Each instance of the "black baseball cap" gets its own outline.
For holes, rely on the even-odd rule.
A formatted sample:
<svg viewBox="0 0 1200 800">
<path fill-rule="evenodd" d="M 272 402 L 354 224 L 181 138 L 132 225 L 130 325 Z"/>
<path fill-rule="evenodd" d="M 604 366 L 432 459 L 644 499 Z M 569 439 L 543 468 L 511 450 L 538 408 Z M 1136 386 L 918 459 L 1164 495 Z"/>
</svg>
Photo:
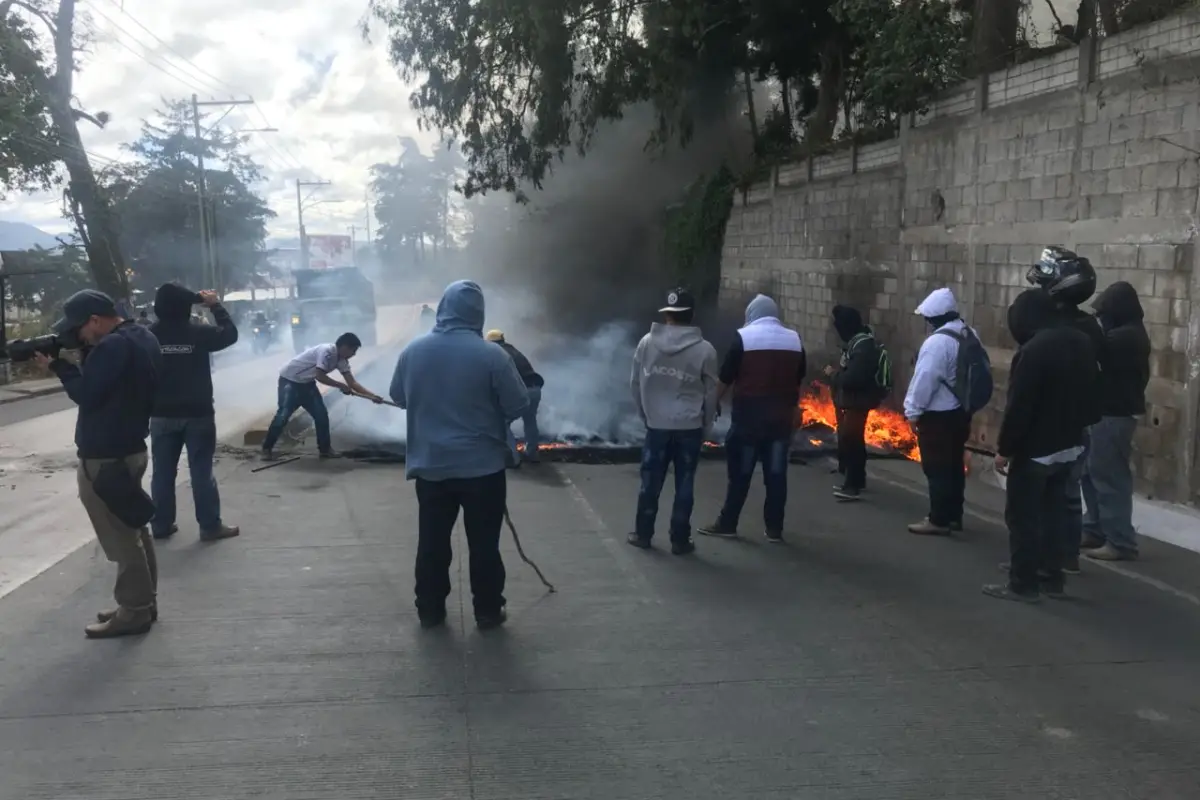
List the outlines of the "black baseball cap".
<svg viewBox="0 0 1200 800">
<path fill-rule="evenodd" d="M 659 309 L 659 313 L 672 312 L 682 312 L 692 310 L 695 304 L 692 295 L 687 289 L 681 287 L 673 289 L 666 296 L 667 305 Z"/>
<path fill-rule="evenodd" d="M 97 290 L 87 289 L 75 293 L 63 303 L 63 318 L 57 321 L 53 326 L 54 332 L 60 334 L 80 328 L 93 316 L 112 317 L 119 316 L 113 299 L 106 294 Z"/>
</svg>

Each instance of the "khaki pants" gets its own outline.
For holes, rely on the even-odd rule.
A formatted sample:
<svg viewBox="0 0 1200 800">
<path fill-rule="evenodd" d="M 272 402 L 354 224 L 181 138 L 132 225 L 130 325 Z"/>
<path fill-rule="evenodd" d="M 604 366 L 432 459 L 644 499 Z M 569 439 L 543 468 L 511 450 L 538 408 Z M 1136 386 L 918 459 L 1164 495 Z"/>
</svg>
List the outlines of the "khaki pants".
<svg viewBox="0 0 1200 800">
<path fill-rule="evenodd" d="M 80 461 L 77 471 L 79 494 L 82 503 L 89 516 L 98 540 L 108 560 L 118 565 L 118 573 L 114 591 L 115 602 L 122 608 L 135 611 L 149 609 L 156 604 L 157 565 L 153 542 L 148 527 L 138 529 L 130 528 L 117 518 L 94 491 L 92 483 L 101 466 L 114 460 L 88 459 Z M 144 452 L 125 457 L 124 462 L 138 481 L 142 479 L 148 464 L 148 455 Z"/>
</svg>

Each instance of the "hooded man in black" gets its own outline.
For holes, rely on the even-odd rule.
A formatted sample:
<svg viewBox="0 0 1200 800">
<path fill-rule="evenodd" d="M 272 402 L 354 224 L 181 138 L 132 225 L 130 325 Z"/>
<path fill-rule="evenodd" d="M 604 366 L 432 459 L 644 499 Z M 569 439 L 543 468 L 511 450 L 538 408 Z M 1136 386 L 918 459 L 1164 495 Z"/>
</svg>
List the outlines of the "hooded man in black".
<svg viewBox="0 0 1200 800">
<path fill-rule="evenodd" d="M 865 487 L 867 454 L 864 435 L 869 412 L 878 407 L 883 397 L 876 379 L 879 362 L 879 349 L 872 331 L 863 321 L 859 311 L 851 307 L 838 305 L 833 308 L 833 325 L 843 345 L 838 367 L 826 366 L 825 373 L 830 380 L 837 419 L 839 469 L 844 473 L 844 483 L 835 490 L 835 497 L 844 501 L 858 500 L 861 492 Z"/>
<path fill-rule="evenodd" d="M 1133 437 L 1137 427 L 1137 417 L 1145 412 L 1145 390 L 1150 377 L 1151 343 L 1143 322 L 1143 311 L 1134 286 L 1120 280 L 1108 287 L 1092 304 L 1105 337 L 1105 361 L 1100 380 L 1100 420 L 1090 428 L 1090 447 L 1084 467 L 1082 486 L 1085 502 L 1083 553 L 1090 558 L 1100 560 L 1131 560 L 1138 556 L 1136 533 L 1132 523 L 1133 477 L 1130 465 Z"/>
<path fill-rule="evenodd" d="M 1099 375 L 1094 345 L 1087 335 L 1064 319 L 1049 293 L 1029 289 L 1018 296 L 1008 311 L 1008 326 L 1019 348 L 1011 363 L 1005 411 L 997 444 L 996 470 L 1008 474 L 1005 518 L 1010 534 L 1009 583 L 983 586 L 984 593 L 1003 599 L 1036 602 L 1042 594 L 1059 598 L 1064 590 L 1063 561 L 1071 557 L 1065 495 L 1076 462 L 1083 456 L 1086 428 L 1095 411 L 1094 385 Z"/>
<path fill-rule="evenodd" d="M 157 290 L 154 308 L 158 321 L 150 328 L 161 344 L 162 366 L 150 427 L 153 468 L 151 488 L 156 511 L 151 527 L 155 539 L 164 539 L 176 532 L 175 485 L 179 459 L 186 446 L 196 515 L 202 541 L 214 540 L 238 536 L 239 529 L 222 523 L 219 494 L 213 471 L 213 460 L 217 443 L 210 355 L 236 343 L 238 336 L 236 325 L 213 292 L 194 292 L 176 283 L 166 283 Z M 201 303 L 212 312 L 216 326 L 191 322 L 192 306 Z"/>
</svg>

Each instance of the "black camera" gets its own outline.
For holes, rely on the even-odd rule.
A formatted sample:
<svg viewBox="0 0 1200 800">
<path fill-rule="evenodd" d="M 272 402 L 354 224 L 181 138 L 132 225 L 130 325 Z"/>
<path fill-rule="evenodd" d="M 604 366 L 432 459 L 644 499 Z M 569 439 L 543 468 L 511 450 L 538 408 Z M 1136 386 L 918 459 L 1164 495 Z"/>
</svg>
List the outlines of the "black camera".
<svg viewBox="0 0 1200 800">
<path fill-rule="evenodd" d="M 8 342 L 6 347 L 9 359 L 15 363 L 25 362 L 33 359 L 36 353 L 41 353 L 51 358 L 57 358 L 62 350 L 71 350 L 80 349 L 83 345 L 78 339 L 76 332 L 72 330 L 64 334 L 49 334 L 27 339 L 19 339 Z"/>
</svg>

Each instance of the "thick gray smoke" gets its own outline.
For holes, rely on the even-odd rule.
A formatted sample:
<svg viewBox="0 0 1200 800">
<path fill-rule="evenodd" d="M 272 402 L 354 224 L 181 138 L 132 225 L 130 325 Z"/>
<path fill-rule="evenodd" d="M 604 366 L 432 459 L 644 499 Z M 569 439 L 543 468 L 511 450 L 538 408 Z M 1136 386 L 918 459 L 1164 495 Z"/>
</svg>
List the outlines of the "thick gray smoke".
<svg viewBox="0 0 1200 800">
<path fill-rule="evenodd" d="M 745 121 L 731 103 L 727 113 L 714 115 L 686 148 L 673 147 L 661 153 L 648 152 L 644 144 L 654 119 L 648 108 L 636 108 L 622 120 L 602 127 L 585 158 L 572 154 L 556 166 L 543 191 L 531 193 L 531 203 L 515 208 L 507 197 L 473 198 L 467 206 L 483 229 L 490 221 L 493 233 L 476 237 L 465 272 L 484 286 L 487 302 L 487 327 L 503 329 L 509 341 L 527 354 L 546 379 L 540 419 L 544 437 L 592 437 L 625 442 L 639 440 L 644 430 L 633 412 L 629 386 L 632 350 L 654 319 L 674 281 L 664 255 L 664 224 L 669 207 L 680 201 L 697 178 L 714 173 L 724 163 L 737 170 L 737 155 L 748 151 Z"/>
</svg>

